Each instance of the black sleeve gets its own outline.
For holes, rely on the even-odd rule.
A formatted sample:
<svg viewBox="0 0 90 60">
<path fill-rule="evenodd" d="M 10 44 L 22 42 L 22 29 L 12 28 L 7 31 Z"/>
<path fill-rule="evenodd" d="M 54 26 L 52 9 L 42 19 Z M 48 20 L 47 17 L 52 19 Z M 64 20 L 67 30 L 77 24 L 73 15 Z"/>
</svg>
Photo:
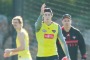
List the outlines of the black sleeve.
<svg viewBox="0 0 90 60">
<path fill-rule="evenodd" d="M 78 42 L 79 46 L 80 52 L 82 56 L 82 58 L 87 58 L 83 55 L 86 55 L 86 47 L 84 39 L 81 33 L 80 32 L 79 30 L 78 32 L 78 38 L 79 44 Z"/>
</svg>

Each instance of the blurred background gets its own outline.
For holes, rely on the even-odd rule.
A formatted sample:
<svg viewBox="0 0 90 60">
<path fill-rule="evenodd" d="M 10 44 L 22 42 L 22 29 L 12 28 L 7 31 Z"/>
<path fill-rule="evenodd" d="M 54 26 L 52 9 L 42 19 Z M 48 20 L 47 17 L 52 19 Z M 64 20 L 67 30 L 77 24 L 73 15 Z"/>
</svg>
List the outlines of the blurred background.
<svg viewBox="0 0 90 60">
<path fill-rule="evenodd" d="M 17 56 L 13 56 L 9 58 L 3 58 L 4 49 L 7 48 L 13 48 L 17 47 L 15 45 L 16 32 L 12 26 L 11 23 L 12 18 L 15 16 L 19 15 L 23 17 L 24 21 L 24 25 L 25 29 L 29 32 L 30 40 L 30 51 L 32 55 L 33 60 L 35 60 L 36 55 L 37 51 L 37 42 L 35 36 L 35 32 L 34 25 L 40 13 L 40 9 L 42 4 L 44 3 L 48 6 L 46 7 L 50 7 L 52 10 L 54 15 L 53 17 L 53 21 L 57 22 L 58 23 L 62 26 L 61 20 L 60 20 L 62 17 L 62 15 L 67 13 L 71 15 L 72 17 L 72 21 L 73 19 L 72 25 L 79 29 L 83 35 L 83 37 L 84 37 L 87 49 L 87 53 L 88 57 L 87 60 L 90 60 L 90 56 L 89 58 L 90 54 L 90 0 L 0 0 L 0 60 L 17 60 Z M 78 55 L 80 60 L 81 57 L 80 54 Z"/>
</svg>

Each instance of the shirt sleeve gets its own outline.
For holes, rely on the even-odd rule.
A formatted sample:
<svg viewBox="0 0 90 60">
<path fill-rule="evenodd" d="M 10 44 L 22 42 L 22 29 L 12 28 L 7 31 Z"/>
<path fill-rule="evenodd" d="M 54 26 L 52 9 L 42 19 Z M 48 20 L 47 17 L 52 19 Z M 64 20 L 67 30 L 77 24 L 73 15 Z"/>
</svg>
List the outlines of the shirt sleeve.
<svg viewBox="0 0 90 60">
<path fill-rule="evenodd" d="M 86 47 L 84 39 L 80 31 L 78 33 L 78 38 L 79 42 L 78 45 L 79 43 L 79 47 L 82 57 L 83 58 L 87 58 L 85 57 L 86 51 Z"/>
<path fill-rule="evenodd" d="M 62 33 L 61 27 L 59 25 L 58 28 L 58 39 L 63 50 L 65 54 L 68 58 L 70 58 L 68 49 L 67 45 L 65 41 L 65 39 Z"/>
<path fill-rule="evenodd" d="M 43 21 L 42 16 L 41 14 L 38 18 L 36 23 L 35 24 L 35 30 L 37 33 L 40 29 L 42 25 L 42 19 Z"/>
</svg>

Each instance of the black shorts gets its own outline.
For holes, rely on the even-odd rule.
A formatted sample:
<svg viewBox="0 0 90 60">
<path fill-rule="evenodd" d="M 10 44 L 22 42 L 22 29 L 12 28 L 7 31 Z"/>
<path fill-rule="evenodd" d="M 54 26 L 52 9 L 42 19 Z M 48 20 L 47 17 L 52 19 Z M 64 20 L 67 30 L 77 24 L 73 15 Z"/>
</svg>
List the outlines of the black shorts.
<svg viewBox="0 0 90 60">
<path fill-rule="evenodd" d="M 36 60 L 59 60 L 57 55 L 53 55 L 55 56 L 43 57 L 36 57 Z"/>
</svg>

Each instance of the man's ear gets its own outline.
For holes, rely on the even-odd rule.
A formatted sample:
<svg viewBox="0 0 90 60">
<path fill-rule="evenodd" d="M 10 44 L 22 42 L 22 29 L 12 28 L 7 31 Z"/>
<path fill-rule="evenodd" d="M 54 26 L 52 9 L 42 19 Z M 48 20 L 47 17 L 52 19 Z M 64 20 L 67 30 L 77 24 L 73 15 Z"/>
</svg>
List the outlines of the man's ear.
<svg viewBox="0 0 90 60">
<path fill-rule="evenodd" d="M 51 13 L 51 14 L 53 18 L 53 13 Z"/>
<path fill-rule="evenodd" d="M 44 19 L 44 15 L 43 14 L 42 19 Z"/>
<path fill-rule="evenodd" d="M 71 22 L 72 24 L 72 19 Z"/>
<path fill-rule="evenodd" d="M 63 20 L 61 20 L 61 21 L 63 25 Z"/>
</svg>

